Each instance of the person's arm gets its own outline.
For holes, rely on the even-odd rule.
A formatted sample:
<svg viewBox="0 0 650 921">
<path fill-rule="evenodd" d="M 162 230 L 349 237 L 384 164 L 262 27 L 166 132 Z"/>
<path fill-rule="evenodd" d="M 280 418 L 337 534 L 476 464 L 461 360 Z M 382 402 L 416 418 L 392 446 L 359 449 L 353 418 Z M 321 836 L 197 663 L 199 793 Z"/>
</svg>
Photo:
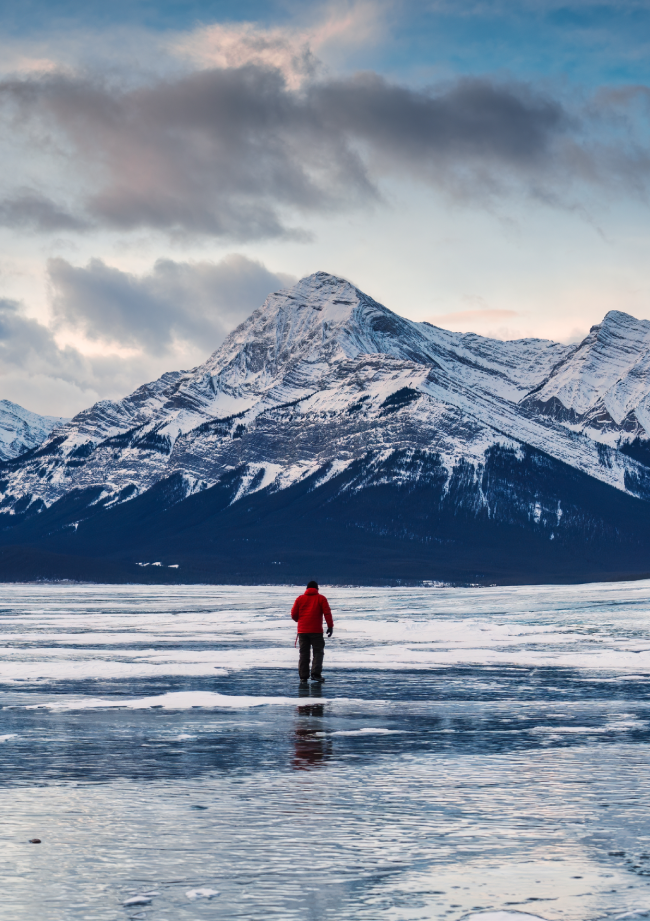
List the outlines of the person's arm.
<svg viewBox="0 0 650 921">
<path fill-rule="evenodd" d="M 321 597 L 322 610 L 328 627 L 327 635 L 331 637 L 332 633 L 334 624 L 333 619 L 328 601 L 323 595 Z"/>
<path fill-rule="evenodd" d="M 298 603 L 300 598 L 296 598 L 291 610 L 291 616 L 294 621 L 298 623 L 299 617 L 299 607 Z"/>
</svg>

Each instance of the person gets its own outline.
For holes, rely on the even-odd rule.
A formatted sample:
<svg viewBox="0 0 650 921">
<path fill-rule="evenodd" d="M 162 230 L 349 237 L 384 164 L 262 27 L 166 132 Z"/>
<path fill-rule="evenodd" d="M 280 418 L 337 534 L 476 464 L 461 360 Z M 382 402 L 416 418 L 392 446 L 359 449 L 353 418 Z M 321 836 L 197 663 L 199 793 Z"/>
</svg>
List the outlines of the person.
<svg viewBox="0 0 650 921">
<path fill-rule="evenodd" d="M 311 666 L 311 679 L 317 682 L 323 681 L 322 671 L 325 643 L 323 633 L 323 616 L 327 624 L 327 636 L 331 638 L 333 631 L 333 619 L 327 598 L 319 593 L 317 581 L 309 581 L 305 593 L 296 598 L 291 611 L 291 617 L 297 624 L 297 638 L 299 645 L 299 676 L 302 684 L 307 683 L 310 672 L 310 654 L 313 649 L 313 656 Z"/>
</svg>

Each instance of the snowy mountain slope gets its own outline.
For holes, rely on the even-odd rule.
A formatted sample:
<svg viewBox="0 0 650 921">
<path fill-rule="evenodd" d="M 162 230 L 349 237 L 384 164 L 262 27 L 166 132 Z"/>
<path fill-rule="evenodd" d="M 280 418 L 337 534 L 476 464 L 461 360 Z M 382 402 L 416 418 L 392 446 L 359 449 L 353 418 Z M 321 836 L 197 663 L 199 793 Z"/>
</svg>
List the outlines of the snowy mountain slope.
<svg viewBox="0 0 650 921">
<path fill-rule="evenodd" d="M 12 459 L 40 445 L 55 428 L 63 425 L 71 420 L 62 417 L 42 416 L 25 409 L 19 405 L 7 400 L 0 400 L 0 460 Z"/>
<path fill-rule="evenodd" d="M 538 415 L 545 415 L 556 419 L 572 430 L 586 433 L 592 438 L 610 445 L 624 444 L 636 437 L 650 438 L 650 323 L 618 311 L 610 311 L 599 325 L 594 326 L 583 342 L 560 362 L 547 377 L 524 399 L 524 404 Z"/>
<path fill-rule="evenodd" d="M 116 502 L 140 494 L 168 475 L 181 474 L 188 495 L 217 483 L 225 471 L 246 463 L 252 471 L 244 491 L 271 485 L 281 489 L 327 464 L 346 465 L 369 450 L 390 452 L 402 446 L 439 452 L 450 474 L 460 461 L 480 467 L 489 446 L 529 444 L 613 486 L 643 495 L 648 487 L 646 469 L 618 451 L 607 452 L 590 438 L 568 430 L 561 420 L 531 411 L 526 396 L 570 361 L 577 349 L 543 340 L 500 341 L 448 331 L 397 316 L 343 280 L 319 272 L 286 291 L 271 295 L 203 365 L 189 372 L 169 373 L 119 402 L 102 401 L 79 415 L 30 456 L 6 468 L 2 508 L 8 514 L 27 500 L 46 507 L 74 489 L 102 488 L 102 502 Z"/>
</svg>

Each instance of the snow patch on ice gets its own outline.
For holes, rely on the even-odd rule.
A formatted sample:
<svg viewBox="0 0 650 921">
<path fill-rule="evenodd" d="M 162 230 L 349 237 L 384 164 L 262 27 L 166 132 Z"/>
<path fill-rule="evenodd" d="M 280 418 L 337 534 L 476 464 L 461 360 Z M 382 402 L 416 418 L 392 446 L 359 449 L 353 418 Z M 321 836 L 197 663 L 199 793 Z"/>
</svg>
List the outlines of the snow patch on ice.
<svg viewBox="0 0 650 921">
<path fill-rule="evenodd" d="M 583 726 L 579 725 L 573 726 L 568 725 L 550 726 L 536 726 L 531 728 L 531 732 L 547 734 L 578 734 L 585 733 L 590 734 L 606 732 L 624 732 L 637 729 L 645 729 L 647 725 L 647 721 L 634 718 L 623 718 L 608 722 L 603 725 L 593 726 Z"/>
<path fill-rule="evenodd" d="M 126 906 L 146 905 L 151 903 L 154 897 L 158 895 L 158 892 L 150 892 L 152 893 L 139 894 L 128 899 L 123 902 L 123 906 L 128 907 Z"/>
<path fill-rule="evenodd" d="M 505 911 L 496 911 L 473 913 L 466 916 L 467 921 L 546 921 L 542 917 L 529 913 L 503 910 Z"/>
<path fill-rule="evenodd" d="M 186 893 L 187 898 L 193 901 L 204 898 L 209 899 L 219 895 L 219 891 L 209 888 L 200 888 L 191 890 Z"/>
<path fill-rule="evenodd" d="M 364 727 L 364 728 L 353 730 L 341 730 L 333 731 L 330 735 L 343 736 L 374 735 L 403 734 L 407 731 L 405 730 L 394 730 L 378 727 Z"/>
<path fill-rule="evenodd" d="M 72 658 L 68 650 L 40 650 L 44 657 L 38 656 L 18 659 L 14 656 L 10 661 L 2 661 L 6 650 L 0 649 L 0 682 L 15 682 L 41 680 L 92 680 L 150 678 L 181 676 L 197 676 L 226 677 L 229 671 L 221 666 L 213 651 L 191 653 L 178 651 L 143 653 L 138 652 L 132 653 L 134 661 L 122 661 L 130 653 L 125 650 L 121 651 L 122 660 L 112 659 L 108 656 L 93 660 L 80 649 L 78 658 Z"/>
<path fill-rule="evenodd" d="M 190 691 L 182 691 L 141 698 L 106 699 L 98 698 L 89 698 L 57 699 L 45 703 L 30 705 L 24 709 L 78 710 L 101 709 L 113 709 L 120 708 L 133 710 L 155 708 L 174 710 L 181 710 L 194 708 L 241 709 L 270 705 L 289 706 L 304 705 L 304 698 L 262 696 L 258 697 L 246 695 L 237 696 L 225 695 L 214 692 Z M 327 702 L 325 698 L 319 698 L 319 703 Z"/>
</svg>

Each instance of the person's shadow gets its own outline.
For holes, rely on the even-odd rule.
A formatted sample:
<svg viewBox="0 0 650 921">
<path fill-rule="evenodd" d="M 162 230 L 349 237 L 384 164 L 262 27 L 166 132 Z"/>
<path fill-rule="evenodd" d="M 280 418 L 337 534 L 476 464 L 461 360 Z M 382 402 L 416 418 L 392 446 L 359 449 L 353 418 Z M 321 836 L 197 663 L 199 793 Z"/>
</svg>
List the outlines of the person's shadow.
<svg viewBox="0 0 650 921">
<path fill-rule="evenodd" d="M 310 702 L 297 707 L 297 717 L 294 732 L 294 753 L 292 765 L 294 770 L 308 770 L 324 766 L 330 758 L 332 746 L 331 741 L 323 732 L 322 718 L 325 710 L 323 703 Z M 320 688 L 308 687 L 299 689 L 299 696 L 313 700 L 323 697 Z"/>
</svg>

